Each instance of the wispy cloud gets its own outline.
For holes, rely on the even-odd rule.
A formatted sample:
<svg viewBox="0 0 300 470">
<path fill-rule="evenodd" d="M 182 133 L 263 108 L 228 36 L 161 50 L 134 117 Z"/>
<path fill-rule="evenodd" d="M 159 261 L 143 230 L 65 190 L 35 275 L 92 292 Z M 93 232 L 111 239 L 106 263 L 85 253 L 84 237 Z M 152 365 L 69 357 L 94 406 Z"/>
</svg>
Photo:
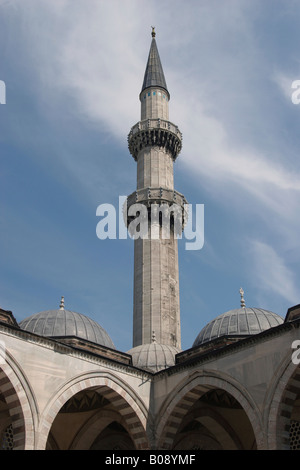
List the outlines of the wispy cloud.
<svg viewBox="0 0 300 470">
<path fill-rule="evenodd" d="M 263 98 L 269 105 L 270 83 L 275 81 L 287 97 L 290 85 L 287 75 L 275 73 L 272 61 L 259 47 L 254 28 L 258 8 L 262 9 L 259 2 L 253 2 L 251 8 L 248 2 L 232 0 L 225 4 L 193 2 L 193 17 L 190 9 L 177 6 L 180 14 L 173 15 L 173 23 L 164 22 L 158 40 L 161 53 L 168 51 L 168 59 L 164 63 L 167 81 L 171 83 L 171 117 L 184 131 L 183 165 L 197 178 L 201 178 L 206 191 L 214 195 L 216 186 L 218 197 L 232 193 L 231 203 L 239 208 L 240 201 L 251 197 L 252 208 L 255 204 L 259 213 L 265 210 L 272 211 L 282 220 L 290 219 L 300 201 L 300 168 L 295 167 L 287 142 L 284 155 L 280 154 L 283 144 L 278 123 L 272 120 L 275 109 L 264 109 L 260 103 Z M 139 118 L 138 92 L 140 88 L 150 41 L 150 24 L 155 19 L 160 24 L 156 1 L 149 2 L 147 14 L 141 1 L 123 2 L 116 0 L 109 2 L 89 1 L 89 9 L 85 2 L 64 0 L 60 2 L 29 0 L 26 4 L 18 2 L 19 13 L 30 27 L 26 33 L 25 47 L 31 51 L 30 58 L 37 82 L 36 90 L 44 113 L 50 113 L 55 106 L 54 122 L 59 108 L 63 114 L 68 110 L 63 108 L 66 95 L 73 104 L 72 113 L 103 133 L 108 133 L 124 144 L 129 129 Z M 84 173 L 90 173 L 90 188 L 100 185 L 94 169 L 95 161 L 90 157 L 84 161 L 81 155 L 73 155 L 71 161 L 61 153 L 61 162 L 79 182 Z M 168 4 L 161 3 L 160 10 L 162 17 L 168 12 Z M 148 25 L 149 37 L 141 33 Z M 40 23 L 47 21 L 47 28 L 42 29 Z M 272 145 L 268 139 L 272 131 Z M 283 226 L 277 222 L 275 229 Z M 289 139 L 287 129 L 284 138 Z M 176 34 L 180 29 L 185 34 Z"/>
<path fill-rule="evenodd" d="M 297 285 L 294 273 L 292 271 L 286 264 L 284 258 L 277 253 L 274 248 L 266 243 L 256 240 L 251 242 L 250 249 L 250 253 L 252 254 L 253 266 L 253 272 L 255 272 L 256 277 L 254 282 L 257 290 L 261 292 L 270 293 L 275 296 L 275 298 L 279 296 L 286 300 L 291 306 L 299 302 L 300 291 Z"/>
</svg>

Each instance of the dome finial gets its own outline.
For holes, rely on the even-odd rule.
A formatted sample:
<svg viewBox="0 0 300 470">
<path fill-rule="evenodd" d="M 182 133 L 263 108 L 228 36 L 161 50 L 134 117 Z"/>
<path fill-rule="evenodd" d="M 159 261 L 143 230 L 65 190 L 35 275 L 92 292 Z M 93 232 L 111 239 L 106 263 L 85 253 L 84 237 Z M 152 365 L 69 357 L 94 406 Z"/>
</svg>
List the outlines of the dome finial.
<svg viewBox="0 0 300 470">
<path fill-rule="evenodd" d="M 152 343 L 155 343 L 156 342 L 156 338 L 155 331 L 152 331 Z"/>
<path fill-rule="evenodd" d="M 240 292 L 239 290 L 241 297 L 241 307 L 245 307 L 244 292 L 245 291 L 241 288 L 240 287 Z"/>
<path fill-rule="evenodd" d="M 65 306 L 64 305 L 64 296 L 61 297 L 60 306 L 60 310 L 64 310 Z"/>
<path fill-rule="evenodd" d="M 152 37 L 154 38 L 156 35 L 155 31 L 155 27 L 152 26 Z"/>
</svg>

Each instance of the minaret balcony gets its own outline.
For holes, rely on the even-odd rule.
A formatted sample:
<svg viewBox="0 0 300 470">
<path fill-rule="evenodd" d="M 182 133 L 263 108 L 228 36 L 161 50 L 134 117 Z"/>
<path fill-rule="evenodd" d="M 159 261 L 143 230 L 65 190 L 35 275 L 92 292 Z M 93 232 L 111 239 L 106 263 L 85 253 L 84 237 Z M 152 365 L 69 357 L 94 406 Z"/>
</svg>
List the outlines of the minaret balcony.
<svg viewBox="0 0 300 470">
<path fill-rule="evenodd" d="M 137 214 L 129 215 L 129 209 L 136 204 L 136 212 L 139 213 L 139 208 L 138 204 L 141 204 L 147 208 L 149 218 L 154 214 L 153 210 L 164 209 L 170 210 L 170 222 L 174 221 L 174 217 L 179 217 L 178 226 L 182 229 L 178 231 L 183 230 L 187 222 L 188 216 L 188 203 L 184 196 L 177 191 L 163 188 L 144 188 L 134 192 L 127 197 L 126 203 L 123 208 L 124 220 L 127 228 Z"/>
<path fill-rule="evenodd" d="M 170 152 L 174 161 L 180 152 L 182 147 L 182 134 L 176 125 L 168 121 L 159 118 L 157 119 L 147 119 L 139 122 L 131 128 L 131 130 L 128 136 L 128 144 L 129 150 L 136 162 L 140 151 L 145 148 L 151 146 L 157 146 L 166 149 L 166 151 Z"/>
</svg>

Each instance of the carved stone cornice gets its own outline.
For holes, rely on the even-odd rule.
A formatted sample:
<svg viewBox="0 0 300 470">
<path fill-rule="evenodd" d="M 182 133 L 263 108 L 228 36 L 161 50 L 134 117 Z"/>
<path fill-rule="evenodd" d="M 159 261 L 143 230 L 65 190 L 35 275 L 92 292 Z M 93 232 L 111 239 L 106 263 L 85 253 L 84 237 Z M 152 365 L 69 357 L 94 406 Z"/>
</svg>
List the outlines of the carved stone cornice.
<svg viewBox="0 0 300 470">
<path fill-rule="evenodd" d="M 131 154 L 136 161 L 141 150 L 147 147 L 156 147 L 163 148 L 170 153 L 174 162 L 180 152 L 182 147 L 182 135 L 177 126 L 168 121 L 160 119 L 149 119 L 139 122 L 134 126 L 133 126 L 128 136 L 128 147 Z"/>
<path fill-rule="evenodd" d="M 19 326 L 12 312 L 4 309 L 0 308 L 0 322 L 6 323 L 15 327 L 19 328 Z"/>
<path fill-rule="evenodd" d="M 174 203 L 178 204 L 182 207 L 186 204 L 188 204 L 186 199 L 185 199 L 184 195 L 175 190 L 171 189 L 163 188 L 147 187 L 134 191 L 127 199 L 127 203 L 128 207 L 135 203 L 142 203 L 148 205 L 155 203 L 159 204 L 166 203 L 170 205 Z"/>
<path fill-rule="evenodd" d="M 31 345 L 38 347 L 45 348 L 54 352 L 67 355 L 71 358 L 80 359 L 93 363 L 98 364 L 107 369 L 116 371 L 117 370 L 129 373 L 130 375 L 141 376 L 147 380 L 148 377 L 152 377 L 153 373 L 136 367 L 131 364 L 131 356 L 118 350 L 113 351 L 105 347 L 103 347 L 102 353 L 100 350 L 92 352 L 91 348 L 87 348 L 83 345 L 68 344 L 67 341 L 62 342 L 50 337 L 42 336 L 23 330 L 19 326 L 17 328 L 11 325 L 2 323 L 0 321 L 0 338 L 5 341 L 5 335 L 7 335 L 24 341 L 24 350 Z M 104 352 L 105 348 L 107 350 L 106 355 Z M 113 355 L 110 353 L 116 353 Z"/>
</svg>

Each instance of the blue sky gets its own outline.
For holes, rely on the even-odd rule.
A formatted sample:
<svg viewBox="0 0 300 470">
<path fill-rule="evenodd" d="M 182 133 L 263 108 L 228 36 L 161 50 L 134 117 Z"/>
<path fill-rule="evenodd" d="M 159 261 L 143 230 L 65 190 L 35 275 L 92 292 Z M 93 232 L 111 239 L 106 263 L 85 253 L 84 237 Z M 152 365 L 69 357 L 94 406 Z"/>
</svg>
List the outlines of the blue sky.
<svg viewBox="0 0 300 470">
<path fill-rule="evenodd" d="M 6 105 L 0 105 L 0 221 L 0 306 L 13 312 L 18 321 L 36 312 L 58 307 L 62 294 L 67 308 L 94 318 L 107 330 L 119 350 L 126 351 L 132 346 L 133 270 L 133 240 L 99 240 L 96 235 L 98 204 L 109 203 L 117 206 L 119 196 L 131 194 L 136 186 L 136 164 L 127 149 L 127 134 L 140 117 L 139 95 L 151 41 L 151 25 L 156 27 L 158 47 L 171 97 L 170 120 L 178 125 L 183 134 L 183 149 L 175 164 L 175 188 L 186 196 L 189 204 L 205 204 L 205 244 L 201 251 L 186 251 L 184 238 L 179 244 L 182 348 L 189 348 L 206 323 L 225 311 L 240 307 L 239 288 L 243 286 L 247 306 L 264 308 L 285 316 L 287 309 L 300 302 L 300 220 L 299 216 L 300 198 L 300 106 L 292 103 L 292 82 L 300 79 L 300 3 L 292 0 L 209 0 L 125 0 L 0 0 L 0 79 L 6 84 Z"/>
</svg>

